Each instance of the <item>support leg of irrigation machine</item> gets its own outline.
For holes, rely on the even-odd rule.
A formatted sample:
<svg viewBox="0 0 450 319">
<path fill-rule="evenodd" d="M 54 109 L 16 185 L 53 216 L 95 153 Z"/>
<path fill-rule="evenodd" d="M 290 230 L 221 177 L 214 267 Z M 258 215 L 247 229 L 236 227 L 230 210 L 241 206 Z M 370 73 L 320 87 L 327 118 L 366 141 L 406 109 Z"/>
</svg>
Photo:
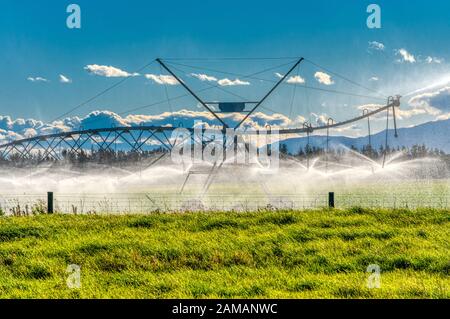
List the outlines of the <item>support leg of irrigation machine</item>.
<svg viewBox="0 0 450 319">
<path fill-rule="evenodd" d="M 326 149 L 326 173 L 328 173 L 329 150 L 329 128 L 330 124 L 334 124 L 334 120 L 332 118 L 328 118 L 327 123 L 327 128 Z"/>
<path fill-rule="evenodd" d="M 391 107 L 386 108 L 386 125 L 385 146 L 382 166 L 384 169 L 386 162 L 387 151 L 388 145 L 388 138 L 389 118 L 389 108 L 392 107 L 393 113 L 394 130 L 395 134 L 394 133 L 395 138 L 398 138 L 397 127 L 396 120 L 395 107 L 399 107 L 400 105 L 400 100 L 401 96 L 397 95 L 398 96 L 392 97 L 393 96 L 388 97 L 388 101 L 387 105 Z"/>
</svg>

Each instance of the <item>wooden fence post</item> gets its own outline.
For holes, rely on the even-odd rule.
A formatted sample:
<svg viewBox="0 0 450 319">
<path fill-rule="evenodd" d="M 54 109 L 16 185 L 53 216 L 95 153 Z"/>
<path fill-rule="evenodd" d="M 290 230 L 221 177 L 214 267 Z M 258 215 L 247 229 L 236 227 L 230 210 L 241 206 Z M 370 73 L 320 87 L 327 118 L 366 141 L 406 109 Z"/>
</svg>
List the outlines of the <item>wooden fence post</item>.
<svg viewBox="0 0 450 319">
<path fill-rule="evenodd" d="M 335 201 L 334 192 L 329 192 L 328 197 L 328 204 L 329 208 L 334 208 L 335 206 Z"/>
<path fill-rule="evenodd" d="M 54 212 L 53 202 L 54 202 L 53 196 L 53 192 L 48 192 L 47 195 L 47 213 L 49 214 L 53 214 Z"/>
</svg>

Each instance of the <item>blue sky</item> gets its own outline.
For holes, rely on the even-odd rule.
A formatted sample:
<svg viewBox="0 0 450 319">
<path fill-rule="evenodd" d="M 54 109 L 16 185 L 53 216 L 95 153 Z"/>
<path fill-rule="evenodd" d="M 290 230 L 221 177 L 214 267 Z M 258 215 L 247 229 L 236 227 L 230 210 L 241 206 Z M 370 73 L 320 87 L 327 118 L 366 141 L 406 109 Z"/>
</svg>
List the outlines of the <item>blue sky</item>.
<svg viewBox="0 0 450 319">
<path fill-rule="evenodd" d="M 330 0 L 304 1 L 124 1 L 57 1 L 43 0 L 37 1 L 3 0 L 0 12 L 0 67 L 0 116 L 10 116 L 9 122 L 19 118 L 50 121 L 125 77 L 108 77 L 104 74 L 132 74 L 135 70 L 158 57 L 198 58 L 225 57 L 303 57 L 384 95 L 399 94 L 416 91 L 403 100 L 400 126 L 408 126 L 432 120 L 448 118 L 450 110 L 450 63 L 449 22 L 450 2 L 438 0 L 420 1 L 334 1 Z M 263 112 L 283 114 L 292 119 L 299 116 L 315 124 L 329 117 L 341 120 L 361 113 L 361 104 L 385 103 L 380 100 L 339 95 L 301 88 L 302 84 L 313 87 L 369 95 L 374 95 L 308 62 L 300 65 L 298 76 L 306 82 L 299 85 L 293 98 L 293 85 L 286 84 L 269 100 Z M 150 75 L 166 75 L 155 63 L 135 76 L 131 76 L 121 85 L 68 115 L 82 117 L 95 110 L 107 110 L 127 116 L 127 110 L 184 93 L 180 85 L 159 85 Z M 192 76 L 193 72 L 215 78 L 214 85 L 226 78 L 231 81 L 238 79 L 249 85 L 226 85 L 222 87 L 252 100 L 260 97 L 272 84 L 230 75 L 179 67 L 179 75 L 197 90 L 208 84 Z M 187 64 L 245 74 L 293 60 L 253 61 L 182 61 Z M 137 114 L 152 115 L 185 109 L 200 111 L 194 99 L 187 98 L 141 110 Z M 71 3 L 80 4 L 82 16 L 82 29 L 76 30 L 66 28 L 66 7 Z M 368 29 L 366 7 L 373 2 L 379 4 L 382 11 L 382 29 Z M 237 99 L 219 89 L 201 96 L 207 99 Z M 277 80 L 275 70 L 261 75 L 265 79 Z M 332 76 L 329 82 L 319 80 L 318 71 Z M 361 127 L 355 126 L 345 133 L 353 134 Z M 276 71 L 280 73 L 286 72 L 286 66 Z M 63 84 L 60 75 L 68 79 Z"/>
</svg>

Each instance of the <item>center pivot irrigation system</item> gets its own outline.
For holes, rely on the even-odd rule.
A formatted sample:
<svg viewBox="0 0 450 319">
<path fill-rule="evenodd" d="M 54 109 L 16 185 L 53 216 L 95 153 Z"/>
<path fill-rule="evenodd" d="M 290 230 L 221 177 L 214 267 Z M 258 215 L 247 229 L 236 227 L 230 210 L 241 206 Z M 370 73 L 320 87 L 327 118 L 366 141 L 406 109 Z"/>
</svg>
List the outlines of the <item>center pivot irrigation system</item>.
<svg viewBox="0 0 450 319">
<path fill-rule="evenodd" d="M 72 131 L 36 136 L 13 141 L 0 146 L 0 160 L 25 161 L 31 161 L 36 164 L 46 161 L 59 161 L 70 155 L 78 155 L 88 149 L 94 147 L 99 150 L 112 151 L 117 150 L 117 144 L 125 145 L 133 152 L 142 152 L 150 141 L 156 141 L 165 152 L 155 155 L 155 159 L 150 165 L 154 164 L 170 152 L 177 142 L 170 138 L 171 132 L 178 128 L 177 125 L 167 126 L 155 126 L 141 125 L 137 126 L 107 127 L 103 128 L 87 129 L 80 128 Z M 216 131 L 225 135 L 225 131 L 231 128 L 236 130 L 260 108 L 264 108 L 263 104 L 274 91 L 287 80 L 290 75 L 302 62 L 307 61 L 317 66 L 314 62 L 301 58 L 296 59 L 292 66 L 284 75 L 280 77 L 259 101 L 221 102 L 206 102 L 197 93 L 206 89 L 196 92 L 185 83 L 166 62 L 159 58 L 155 61 L 175 79 L 187 92 L 186 96 L 191 96 L 220 123 Z M 306 133 L 308 137 L 316 131 L 326 130 L 328 143 L 330 129 L 339 127 L 368 118 L 369 142 L 370 146 L 370 117 L 384 111 L 387 113 L 386 124 L 386 146 L 388 146 L 388 134 L 389 112 L 392 111 L 394 121 L 395 137 L 397 137 L 397 133 L 395 109 L 400 106 L 400 95 L 387 97 L 385 105 L 373 110 L 364 110 L 362 115 L 344 121 L 336 122 L 330 117 L 325 125 L 314 126 L 306 122 L 299 128 L 284 128 L 277 130 L 277 134 L 286 135 Z M 221 117 L 221 113 L 240 113 L 244 115 L 240 121 L 233 127 L 229 127 Z M 84 105 L 125 81 L 125 78 L 104 91 L 76 107 L 72 111 Z M 259 135 L 261 130 L 245 130 L 246 135 Z M 185 129 L 191 133 L 190 139 L 195 143 L 193 126 Z M 161 104 L 170 100 L 167 95 L 167 100 L 151 104 L 152 105 Z M 358 86 L 358 84 L 342 76 L 342 78 Z M 263 134 L 271 134 L 271 130 L 266 130 Z M 338 73 L 331 73 L 339 77 Z M 219 162 L 218 166 L 224 164 Z M 216 85 L 215 87 L 224 90 Z"/>
</svg>

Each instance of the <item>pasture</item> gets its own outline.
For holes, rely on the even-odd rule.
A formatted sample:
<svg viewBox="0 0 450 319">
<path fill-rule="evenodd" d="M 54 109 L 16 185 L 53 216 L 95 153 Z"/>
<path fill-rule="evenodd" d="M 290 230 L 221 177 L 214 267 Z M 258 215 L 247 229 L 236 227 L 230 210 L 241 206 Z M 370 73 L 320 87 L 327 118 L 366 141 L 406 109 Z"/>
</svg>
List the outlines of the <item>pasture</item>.
<svg viewBox="0 0 450 319">
<path fill-rule="evenodd" d="M 41 214 L 25 217 L 0 217 L 0 298 L 450 298 L 449 284 L 450 258 L 450 211 L 446 209 L 374 209 L 350 208 L 331 210 L 327 209 L 243 212 L 178 213 L 142 215 L 85 215 Z M 75 289 L 67 287 L 67 268 L 71 263 L 81 266 L 81 288 Z M 369 289 L 367 266 L 376 263 L 381 269 L 380 288 Z"/>
</svg>

